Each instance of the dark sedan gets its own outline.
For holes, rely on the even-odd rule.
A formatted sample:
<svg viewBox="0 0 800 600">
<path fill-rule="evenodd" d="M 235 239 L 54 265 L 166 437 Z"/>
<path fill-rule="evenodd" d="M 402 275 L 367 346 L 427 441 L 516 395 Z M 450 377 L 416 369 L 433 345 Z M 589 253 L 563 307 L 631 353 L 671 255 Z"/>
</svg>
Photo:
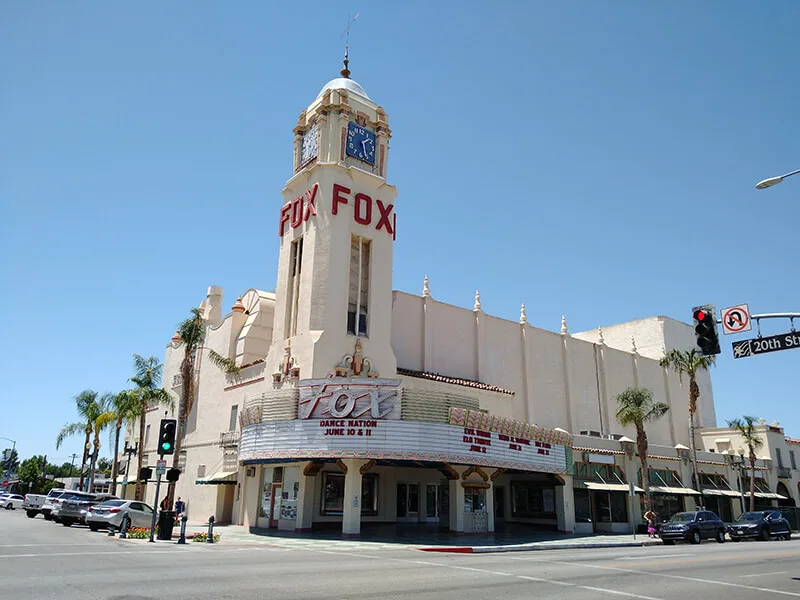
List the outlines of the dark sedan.
<svg viewBox="0 0 800 600">
<path fill-rule="evenodd" d="M 766 541 L 773 537 L 777 539 L 783 538 L 787 540 L 791 539 L 791 529 L 789 523 L 779 511 L 772 510 L 760 511 L 743 513 L 736 521 L 728 524 L 727 529 L 732 541 L 738 542 L 743 539 L 752 538 Z"/>
<path fill-rule="evenodd" d="M 704 539 L 715 539 L 719 543 L 725 543 L 726 526 L 716 514 L 710 511 L 695 511 L 691 512 L 683 512 L 673 515 L 669 522 L 662 524 L 659 534 L 665 545 L 672 545 L 677 540 L 685 540 L 697 545 Z"/>
</svg>

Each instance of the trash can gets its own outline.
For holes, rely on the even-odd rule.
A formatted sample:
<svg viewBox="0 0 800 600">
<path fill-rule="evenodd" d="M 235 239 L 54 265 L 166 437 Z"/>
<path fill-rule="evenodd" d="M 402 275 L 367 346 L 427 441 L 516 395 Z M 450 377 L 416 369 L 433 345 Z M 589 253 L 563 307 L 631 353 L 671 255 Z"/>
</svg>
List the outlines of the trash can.
<svg viewBox="0 0 800 600">
<path fill-rule="evenodd" d="M 159 513 L 157 540 L 171 540 L 173 528 L 175 523 L 176 512 L 172 510 L 163 510 Z"/>
</svg>

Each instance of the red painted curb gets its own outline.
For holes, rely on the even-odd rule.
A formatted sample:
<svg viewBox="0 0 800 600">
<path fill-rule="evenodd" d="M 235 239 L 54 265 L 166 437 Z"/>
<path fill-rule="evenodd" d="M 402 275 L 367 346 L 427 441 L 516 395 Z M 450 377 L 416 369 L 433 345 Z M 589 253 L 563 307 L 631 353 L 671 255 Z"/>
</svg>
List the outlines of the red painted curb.
<svg viewBox="0 0 800 600">
<path fill-rule="evenodd" d="M 473 547 L 430 547 L 428 548 L 419 548 L 419 550 L 429 552 L 437 552 L 460 553 L 473 553 Z"/>
</svg>

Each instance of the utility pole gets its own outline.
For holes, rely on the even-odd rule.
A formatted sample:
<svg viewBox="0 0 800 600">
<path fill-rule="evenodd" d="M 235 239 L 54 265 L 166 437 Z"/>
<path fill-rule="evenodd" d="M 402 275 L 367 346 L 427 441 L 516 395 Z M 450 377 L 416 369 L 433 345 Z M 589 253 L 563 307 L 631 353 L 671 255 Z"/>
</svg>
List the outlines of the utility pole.
<svg viewBox="0 0 800 600">
<path fill-rule="evenodd" d="M 47 459 L 47 458 L 46 454 L 45 456 L 44 454 L 43 467 L 43 471 L 42 476 L 43 482 L 46 482 Z"/>
<path fill-rule="evenodd" d="M 71 455 L 72 461 L 71 459 L 70 476 L 71 477 L 73 476 L 74 468 L 74 463 L 77 456 L 76 452 Z"/>
</svg>

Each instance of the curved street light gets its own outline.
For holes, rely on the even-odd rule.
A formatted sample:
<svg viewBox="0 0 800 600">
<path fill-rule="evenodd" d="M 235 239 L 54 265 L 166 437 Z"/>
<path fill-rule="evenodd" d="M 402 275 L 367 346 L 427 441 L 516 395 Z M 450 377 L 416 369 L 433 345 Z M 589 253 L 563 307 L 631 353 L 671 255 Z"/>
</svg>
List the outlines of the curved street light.
<svg viewBox="0 0 800 600">
<path fill-rule="evenodd" d="M 784 179 L 796 174 L 800 173 L 800 169 L 778 176 L 765 179 L 757 183 L 756 186 L 757 189 L 764 189 L 781 183 Z"/>
</svg>

